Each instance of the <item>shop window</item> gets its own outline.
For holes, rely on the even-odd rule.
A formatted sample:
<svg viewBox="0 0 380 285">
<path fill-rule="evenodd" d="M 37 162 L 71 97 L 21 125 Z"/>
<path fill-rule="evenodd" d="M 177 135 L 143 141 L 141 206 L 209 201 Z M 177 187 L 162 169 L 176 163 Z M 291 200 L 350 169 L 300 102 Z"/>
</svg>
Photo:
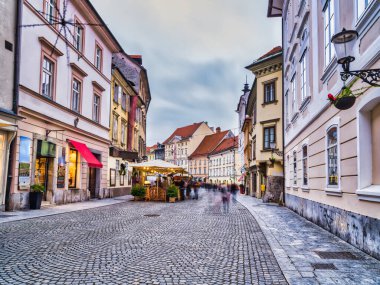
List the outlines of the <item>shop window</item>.
<svg viewBox="0 0 380 285">
<path fill-rule="evenodd" d="M 69 156 L 69 166 L 68 187 L 71 188 L 77 188 L 77 176 L 78 168 L 78 154 L 77 150 L 73 149 L 70 149 Z"/>
<path fill-rule="evenodd" d="M 327 130 L 327 185 L 330 186 L 338 186 L 338 176 L 339 178 L 338 165 L 339 161 L 338 156 L 338 130 L 337 126 L 334 126 Z"/>
</svg>

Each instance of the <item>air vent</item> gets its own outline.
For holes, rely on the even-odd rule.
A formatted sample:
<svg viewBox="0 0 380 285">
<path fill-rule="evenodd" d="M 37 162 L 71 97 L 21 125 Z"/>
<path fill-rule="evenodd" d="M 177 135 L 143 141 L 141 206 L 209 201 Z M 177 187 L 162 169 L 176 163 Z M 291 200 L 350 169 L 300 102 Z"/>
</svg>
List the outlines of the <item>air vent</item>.
<svg viewBox="0 0 380 285">
<path fill-rule="evenodd" d="M 358 257 L 350 252 L 343 252 L 345 251 L 337 252 L 329 252 L 315 251 L 315 252 L 320 258 L 325 259 L 336 259 L 351 260 L 355 260 L 362 259 Z"/>
<path fill-rule="evenodd" d="M 314 269 L 323 270 L 337 270 L 337 269 L 334 264 L 330 263 L 312 263 L 311 265 Z"/>
</svg>

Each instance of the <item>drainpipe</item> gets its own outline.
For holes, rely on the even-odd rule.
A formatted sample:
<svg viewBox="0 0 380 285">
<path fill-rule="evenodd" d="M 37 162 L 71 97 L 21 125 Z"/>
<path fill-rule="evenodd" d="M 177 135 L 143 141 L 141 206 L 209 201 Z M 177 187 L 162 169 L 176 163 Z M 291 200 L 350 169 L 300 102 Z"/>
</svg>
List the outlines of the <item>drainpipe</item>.
<svg viewBox="0 0 380 285">
<path fill-rule="evenodd" d="M 285 106 L 284 97 L 284 54 L 285 56 L 284 47 L 284 34 L 283 19 L 281 16 L 282 22 L 281 20 L 282 26 L 281 28 L 282 32 L 282 103 L 283 101 L 282 108 L 282 136 L 283 156 L 283 170 L 284 174 L 283 189 L 282 188 L 283 194 L 283 202 L 284 206 L 286 205 L 285 201 L 286 201 L 285 195 L 286 171 L 285 166 L 286 168 L 285 151 L 285 111 L 284 104 Z"/>
<path fill-rule="evenodd" d="M 22 21 L 22 10 L 23 0 L 17 0 L 16 24 L 15 35 L 15 42 L 14 65 L 14 71 L 13 94 L 13 103 L 12 110 L 14 114 L 18 115 L 19 91 L 20 67 L 21 41 L 21 28 L 20 28 Z M 14 168 L 14 156 L 16 152 L 16 140 L 12 139 L 9 150 L 8 168 L 8 172 L 6 188 L 5 199 L 5 211 L 12 211 L 11 202 L 11 187 L 13 178 Z"/>
</svg>

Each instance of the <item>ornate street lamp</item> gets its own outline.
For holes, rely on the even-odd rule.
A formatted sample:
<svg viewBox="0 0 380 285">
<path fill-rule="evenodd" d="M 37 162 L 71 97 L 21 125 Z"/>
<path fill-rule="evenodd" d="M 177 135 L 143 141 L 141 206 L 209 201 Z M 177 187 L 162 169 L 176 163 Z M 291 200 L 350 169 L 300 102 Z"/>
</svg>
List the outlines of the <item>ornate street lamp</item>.
<svg viewBox="0 0 380 285">
<path fill-rule="evenodd" d="M 279 156 L 283 156 L 283 152 L 281 151 L 276 151 L 276 144 L 275 142 L 271 142 L 270 145 L 270 147 L 272 154 L 273 157 L 273 153 L 274 153 Z"/>
<path fill-rule="evenodd" d="M 336 53 L 337 58 L 337 62 L 342 65 L 343 71 L 340 73 L 342 81 L 346 81 L 349 77 L 354 76 L 358 77 L 364 81 L 372 86 L 380 87 L 380 84 L 376 83 L 380 80 L 380 69 L 357 70 L 353 71 L 350 70 L 350 63 L 356 59 L 352 55 L 355 44 L 358 37 L 358 33 L 354 30 L 347 30 L 343 28 L 343 30 L 332 37 L 331 41 L 334 45 Z"/>
</svg>

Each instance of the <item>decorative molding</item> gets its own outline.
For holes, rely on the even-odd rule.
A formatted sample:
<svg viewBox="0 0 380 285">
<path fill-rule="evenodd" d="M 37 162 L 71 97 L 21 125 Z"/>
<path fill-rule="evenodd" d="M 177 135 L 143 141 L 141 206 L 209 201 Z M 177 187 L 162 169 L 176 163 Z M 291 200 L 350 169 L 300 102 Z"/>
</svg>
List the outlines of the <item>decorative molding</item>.
<svg viewBox="0 0 380 285">
<path fill-rule="evenodd" d="M 38 37 L 39 42 L 46 48 L 50 50 L 51 52 L 57 56 L 62 56 L 65 54 L 62 52 L 56 47 L 45 38 L 41 36 L 42 37 Z"/>
<path fill-rule="evenodd" d="M 87 77 L 88 75 L 84 70 L 79 67 L 79 66 L 72 62 L 73 63 L 70 63 L 71 68 L 77 72 L 81 77 Z"/>
<path fill-rule="evenodd" d="M 104 90 L 107 90 L 98 83 L 99 82 L 93 81 L 92 82 L 93 87 L 99 91 L 100 93 L 106 91 Z"/>
</svg>

